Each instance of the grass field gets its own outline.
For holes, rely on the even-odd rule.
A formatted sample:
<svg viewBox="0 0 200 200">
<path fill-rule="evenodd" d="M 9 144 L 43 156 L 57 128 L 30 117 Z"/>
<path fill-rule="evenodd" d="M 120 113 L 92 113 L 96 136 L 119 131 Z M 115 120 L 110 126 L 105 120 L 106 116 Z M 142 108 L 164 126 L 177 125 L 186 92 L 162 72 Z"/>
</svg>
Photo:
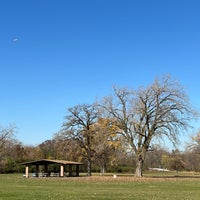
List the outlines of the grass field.
<svg viewBox="0 0 200 200">
<path fill-rule="evenodd" d="M 118 174 L 116 179 L 111 176 L 101 176 L 64 178 L 28 178 L 30 179 L 23 178 L 21 174 L 5 175 L 0 175 L 0 200 L 52 200 L 60 200 L 71 199 L 75 200 L 82 199 L 88 200 L 92 199 L 99 200 L 121 200 L 126 199 L 145 200 L 149 199 L 154 200 L 172 200 L 176 199 L 185 200 L 200 200 L 200 176 L 188 174 L 180 174 L 178 175 L 170 173 L 154 173 L 147 173 L 144 178 L 139 179 L 129 175 L 124 176 Z"/>
</svg>

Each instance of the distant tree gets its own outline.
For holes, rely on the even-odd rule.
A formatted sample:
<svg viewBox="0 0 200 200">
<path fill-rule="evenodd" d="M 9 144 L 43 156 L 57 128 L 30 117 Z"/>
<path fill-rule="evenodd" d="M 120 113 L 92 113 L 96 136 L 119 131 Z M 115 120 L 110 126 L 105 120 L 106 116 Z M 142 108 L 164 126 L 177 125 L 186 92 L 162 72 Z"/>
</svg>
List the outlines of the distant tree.
<svg viewBox="0 0 200 200">
<path fill-rule="evenodd" d="M 25 154 L 23 146 L 21 142 L 16 139 L 12 136 L 10 137 L 8 137 L 4 143 L 4 144 L 0 153 L 0 172 L 7 173 L 20 172 L 23 167 L 19 164 L 24 161 L 25 157 Z"/>
<path fill-rule="evenodd" d="M 64 134 L 64 135 L 57 133 L 54 137 L 55 144 L 54 145 L 55 155 L 56 159 L 61 159 L 75 161 L 79 161 L 79 163 L 82 159 L 81 152 L 81 148 L 78 141 L 73 139 L 74 138 L 69 139 L 65 137 L 67 136 Z"/>
<path fill-rule="evenodd" d="M 43 142 L 39 145 L 39 146 L 41 153 L 42 157 L 45 159 L 53 159 L 55 158 L 55 154 L 56 154 L 54 146 L 55 146 L 55 141 L 53 140 L 47 140 Z"/>
<path fill-rule="evenodd" d="M 185 169 L 189 171 L 200 171 L 200 153 L 198 151 L 192 150 L 186 150 L 184 153 L 184 159 L 185 165 Z"/>
<path fill-rule="evenodd" d="M 193 109 L 182 86 L 176 81 L 171 80 L 170 76 L 164 76 L 161 80 L 157 79 L 149 86 L 145 88 L 140 88 L 137 90 L 130 90 L 126 88 L 114 88 L 114 95 L 110 97 L 105 98 L 102 104 L 102 108 L 106 111 L 108 117 L 115 119 L 116 123 L 120 129 L 118 133 L 122 135 L 135 153 L 136 159 L 136 170 L 135 174 L 138 178 L 142 176 L 142 169 L 146 154 L 150 146 L 152 139 L 160 137 L 168 137 L 173 143 L 177 143 L 179 134 L 187 130 L 190 120 L 196 117 L 197 113 Z"/>
<path fill-rule="evenodd" d="M 92 128 L 92 127 L 96 122 L 99 116 L 98 110 L 97 110 L 95 105 L 85 104 L 81 104 L 83 105 L 79 105 L 69 108 L 68 111 L 66 118 L 65 116 L 66 121 L 64 122 L 62 131 L 61 135 L 65 135 L 66 139 L 70 140 L 74 140 L 78 142 L 76 143 L 81 147 L 83 156 L 87 161 L 87 176 L 91 176 L 92 159 L 94 158 L 94 144 L 95 132 Z"/>
<path fill-rule="evenodd" d="M 161 160 L 161 164 L 162 168 L 169 169 L 170 169 L 171 165 L 171 157 L 169 153 L 166 153 L 162 155 Z"/>
<path fill-rule="evenodd" d="M 191 140 L 188 144 L 187 146 L 187 150 L 192 151 L 196 151 L 196 153 L 200 153 L 200 128 L 195 134 L 191 136 Z"/>
<path fill-rule="evenodd" d="M 167 150 L 163 147 L 162 147 L 159 145 L 151 145 L 153 146 L 149 148 L 146 154 L 145 163 L 144 161 L 144 166 L 146 166 L 146 168 L 152 168 L 163 167 L 162 163 L 162 159 L 164 155 L 168 154 Z"/>
<path fill-rule="evenodd" d="M 3 149 L 5 146 L 8 140 L 9 142 L 12 138 L 13 139 L 16 127 L 12 125 L 9 125 L 11 126 L 5 128 L 1 127 L 0 128 L 0 152 L 4 150 Z"/>
<path fill-rule="evenodd" d="M 185 164 L 183 154 L 177 149 L 175 150 L 173 150 L 171 155 L 170 164 L 170 168 L 177 171 L 177 172 L 184 169 L 185 168 Z"/>
<path fill-rule="evenodd" d="M 196 133 L 191 136 L 191 140 L 188 142 L 185 153 L 186 165 L 187 169 L 194 171 L 199 171 L 200 169 L 200 128 Z"/>
<path fill-rule="evenodd" d="M 24 162 L 27 161 L 31 161 L 41 159 L 43 159 L 43 154 L 42 156 L 41 149 L 40 150 L 39 145 L 35 146 L 27 145 L 23 145 L 24 157 Z"/>
</svg>

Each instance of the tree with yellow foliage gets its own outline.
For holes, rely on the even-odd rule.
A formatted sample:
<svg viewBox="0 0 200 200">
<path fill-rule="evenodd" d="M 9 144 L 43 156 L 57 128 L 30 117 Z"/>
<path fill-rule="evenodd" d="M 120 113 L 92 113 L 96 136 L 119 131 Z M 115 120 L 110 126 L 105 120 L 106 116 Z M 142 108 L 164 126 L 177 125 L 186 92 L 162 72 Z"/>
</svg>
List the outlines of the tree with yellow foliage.
<svg viewBox="0 0 200 200">
<path fill-rule="evenodd" d="M 94 143 L 94 155 L 95 163 L 100 166 L 101 173 L 107 172 L 106 171 L 106 166 L 109 164 L 113 164 L 117 162 L 117 158 L 116 153 L 118 151 L 122 151 L 121 139 L 117 134 L 119 128 L 108 118 L 99 118 L 97 122 L 92 127 L 95 133 Z"/>
</svg>

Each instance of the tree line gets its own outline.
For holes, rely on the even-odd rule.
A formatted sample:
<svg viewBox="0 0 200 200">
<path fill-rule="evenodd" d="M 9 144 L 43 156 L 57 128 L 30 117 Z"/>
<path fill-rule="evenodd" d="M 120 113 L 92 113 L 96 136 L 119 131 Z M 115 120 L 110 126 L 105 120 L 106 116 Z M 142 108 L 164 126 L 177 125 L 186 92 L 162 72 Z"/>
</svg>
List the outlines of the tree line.
<svg viewBox="0 0 200 200">
<path fill-rule="evenodd" d="M 77 151 L 78 148 L 72 143 L 68 141 L 61 140 L 55 139 L 48 140 L 36 146 L 31 146 L 25 145 L 16 140 L 9 141 L 1 152 L 0 169 L 0 173 L 24 173 L 24 168 L 21 163 L 28 161 L 43 159 L 60 159 L 76 161 L 77 160 L 86 163 L 84 158 L 81 156 L 80 149 Z M 200 143 L 194 148 L 189 148 L 190 144 L 184 151 L 177 150 L 179 149 L 169 150 L 162 146 L 156 145 L 152 147 L 152 150 L 148 151 L 143 165 L 143 170 L 147 170 L 151 168 L 158 168 L 179 171 L 185 170 L 190 171 L 200 171 L 200 155 L 197 149 L 200 147 Z M 106 164 L 98 157 L 92 159 L 92 171 L 102 173 L 108 172 L 117 173 L 134 173 L 135 171 L 136 162 L 134 153 L 131 152 L 115 151 L 115 155 L 110 152 L 106 152 L 112 156 L 107 157 Z M 87 170 L 86 165 L 85 165 L 80 169 L 84 172 Z M 59 167 L 57 170 L 59 171 Z"/>
<path fill-rule="evenodd" d="M 167 138 L 175 145 L 178 141 L 180 134 L 188 133 L 192 119 L 198 118 L 198 114 L 191 104 L 183 87 L 178 81 L 174 80 L 169 76 L 164 76 L 160 79 L 156 78 L 152 84 L 146 87 L 141 87 L 136 89 L 113 87 L 113 93 L 99 101 L 91 104 L 84 104 L 76 105 L 68 109 L 63 124 L 60 131 L 54 135 L 52 140 L 48 140 L 35 147 L 28 146 L 24 146 L 19 142 L 12 139 L 13 127 L 2 129 L 0 141 L 0 145 L 1 163 L 0 170 L 7 169 L 15 169 L 14 165 L 19 162 L 33 160 L 41 158 L 62 159 L 80 161 L 86 164 L 87 175 L 91 176 L 93 170 L 104 172 L 107 170 L 119 170 L 120 165 L 123 172 L 127 166 L 137 177 L 141 177 L 143 169 L 150 167 L 161 167 L 178 170 L 182 169 L 195 170 L 200 170 L 196 163 L 192 162 L 198 158 L 197 148 L 199 144 L 195 136 L 193 140 L 196 145 L 192 145 L 183 153 L 176 150 L 169 152 L 157 145 L 161 141 Z M 12 150 L 9 148 L 17 148 Z M 191 158 L 190 162 L 187 158 Z"/>
</svg>

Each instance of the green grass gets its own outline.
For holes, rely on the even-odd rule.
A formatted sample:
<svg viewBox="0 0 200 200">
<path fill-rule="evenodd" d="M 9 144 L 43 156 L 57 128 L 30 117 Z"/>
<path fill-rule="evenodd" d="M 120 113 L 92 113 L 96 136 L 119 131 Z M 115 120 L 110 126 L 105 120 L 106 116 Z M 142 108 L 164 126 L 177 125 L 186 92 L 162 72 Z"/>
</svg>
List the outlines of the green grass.
<svg viewBox="0 0 200 200">
<path fill-rule="evenodd" d="M 59 200 L 72 199 L 76 200 L 80 199 L 91 200 L 89 199 L 102 200 L 121 200 L 126 199 L 145 200 L 149 199 L 154 200 L 172 200 L 176 199 L 185 200 L 200 200 L 200 178 L 194 174 L 189 177 L 189 174 L 180 174 L 177 178 L 176 173 L 168 175 L 154 172 L 146 174 L 145 178 L 139 179 L 132 176 L 125 175 L 127 176 L 118 175 L 116 179 L 111 176 L 95 176 L 91 177 L 69 178 L 31 178 L 27 179 L 18 174 L 8 175 L 0 175 L 0 200 L 46 200 Z"/>
</svg>

